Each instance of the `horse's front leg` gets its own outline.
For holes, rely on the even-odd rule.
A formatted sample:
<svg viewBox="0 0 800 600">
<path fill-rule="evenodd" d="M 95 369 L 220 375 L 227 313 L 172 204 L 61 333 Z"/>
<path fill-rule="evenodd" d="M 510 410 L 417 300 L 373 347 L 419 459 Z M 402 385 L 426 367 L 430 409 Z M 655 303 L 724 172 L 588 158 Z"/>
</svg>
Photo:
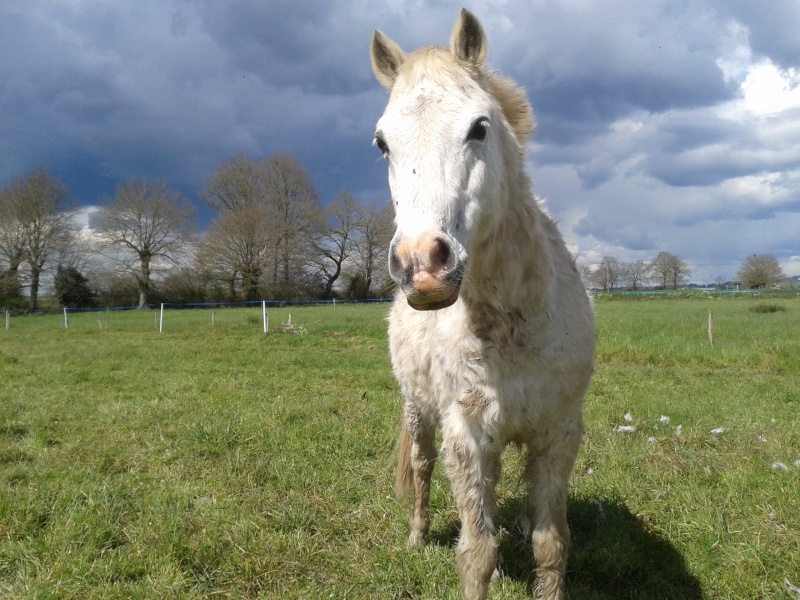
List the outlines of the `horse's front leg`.
<svg viewBox="0 0 800 600">
<path fill-rule="evenodd" d="M 437 456 L 435 445 L 435 426 L 422 418 L 413 406 L 406 406 L 405 415 L 405 425 L 401 442 L 401 455 L 398 467 L 398 487 L 400 491 L 412 484 L 414 497 L 408 546 L 412 548 L 420 548 L 426 546 L 430 523 L 430 483 Z"/>
<path fill-rule="evenodd" d="M 561 600 L 565 597 L 564 584 L 570 536 L 567 520 L 567 492 L 568 484 L 580 445 L 582 429 L 581 419 L 579 415 L 573 419 L 565 418 L 562 423 L 559 434 L 544 450 L 530 453 L 526 470 L 529 498 L 534 518 L 532 537 L 534 555 L 537 565 L 537 582 L 534 596 L 541 600 Z"/>
<path fill-rule="evenodd" d="M 483 431 L 473 431 L 464 423 L 451 423 L 443 431 L 443 441 L 444 459 L 461 521 L 461 532 L 456 553 L 456 559 L 462 588 L 465 600 L 482 600 L 486 598 L 488 587 L 497 563 L 497 546 L 494 537 L 494 521 L 496 510 L 495 488 L 500 475 L 500 460 L 502 448 Z"/>
<path fill-rule="evenodd" d="M 414 475 L 414 498 L 413 509 L 408 546 L 414 548 L 420 548 L 425 546 L 430 526 L 430 488 L 432 472 L 436 461 L 435 439 L 434 428 L 430 426 L 418 435 L 412 447 L 411 462 Z"/>
</svg>

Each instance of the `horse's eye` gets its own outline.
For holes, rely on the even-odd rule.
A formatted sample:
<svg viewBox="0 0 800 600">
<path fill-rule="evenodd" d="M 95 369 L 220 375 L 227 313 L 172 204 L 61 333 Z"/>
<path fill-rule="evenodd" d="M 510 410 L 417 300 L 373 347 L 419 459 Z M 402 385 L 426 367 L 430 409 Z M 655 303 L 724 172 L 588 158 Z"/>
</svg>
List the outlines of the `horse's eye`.
<svg viewBox="0 0 800 600">
<path fill-rule="evenodd" d="M 388 155 L 389 150 L 388 145 L 380 134 L 376 134 L 373 142 L 384 156 Z"/>
<path fill-rule="evenodd" d="M 485 141 L 488 131 L 488 119 L 485 117 L 478 117 L 472 125 L 467 135 L 467 141 L 478 141 L 480 142 Z"/>
</svg>

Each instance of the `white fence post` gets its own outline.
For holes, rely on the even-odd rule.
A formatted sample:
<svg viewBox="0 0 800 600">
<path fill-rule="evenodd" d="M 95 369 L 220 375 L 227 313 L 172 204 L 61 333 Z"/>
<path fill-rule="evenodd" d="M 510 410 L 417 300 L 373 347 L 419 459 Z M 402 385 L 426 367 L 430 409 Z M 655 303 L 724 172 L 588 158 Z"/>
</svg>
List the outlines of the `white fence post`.
<svg viewBox="0 0 800 600">
<path fill-rule="evenodd" d="M 712 346 L 714 345 L 713 328 L 713 323 L 712 312 L 710 308 L 708 311 L 708 340 L 710 345 Z"/>
<path fill-rule="evenodd" d="M 266 301 L 262 300 L 262 311 L 263 329 L 264 335 L 267 335 L 269 327 L 268 320 L 268 316 L 266 310 Z"/>
<path fill-rule="evenodd" d="M 68 322 L 67 309 L 65 306 L 63 310 L 64 318 L 64 328 L 67 329 L 68 329 Z"/>
<path fill-rule="evenodd" d="M 163 331 L 163 323 L 164 307 L 164 303 L 161 303 L 160 308 L 159 329 L 159 330 L 160 335 Z"/>
<path fill-rule="evenodd" d="M 6 330 L 10 330 L 10 312 L 9 310 L 5 310 L 5 328 Z"/>
</svg>

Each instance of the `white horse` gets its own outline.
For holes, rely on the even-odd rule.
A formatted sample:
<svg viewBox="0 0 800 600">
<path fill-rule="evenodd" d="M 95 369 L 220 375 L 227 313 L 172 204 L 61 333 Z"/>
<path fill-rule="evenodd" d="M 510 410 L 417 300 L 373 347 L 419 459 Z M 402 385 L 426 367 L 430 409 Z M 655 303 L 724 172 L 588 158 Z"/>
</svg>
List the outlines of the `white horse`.
<svg viewBox="0 0 800 600">
<path fill-rule="evenodd" d="M 582 437 L 582 402 L 593 369 L 594 333 L 592 309 L 572 259 L 553 221 L 538 207 L 523 166 L 523 148 L 533 128 L 533 114 L 523 90 L 485 67 L 487 48 L 483 27 L 472 14 L 463 9 L 452 31 L 449 49 L 430 47 L 408 54 L 377 30 L 371 41 L 371 60 L 376 77 L 390 92 L 389 104 L 377 124 L 375 143 L 387 161 L 397 229 L 390 246 L 390 273 L 401 288 L 389 318 L 391 361 L 405 400 L 397 487 L 415 487 L 409 546 L 423 547 L 430 527 L 429 494 L 431 473 L 436 459 L 435 428 L 441 426 L 443 459 L 462 523 L 456 556 L 464 598 L 484 599 L 497 562 L 495 488 L 500 475 L 502 449 L 511 442 L 527 446 L 525 477 L 532 514 L 532 545 L 537 568 L 536 596 L 549 599 L 562 598 L 569 538 L 566 514 L 567 487 Z"/>
</svg>

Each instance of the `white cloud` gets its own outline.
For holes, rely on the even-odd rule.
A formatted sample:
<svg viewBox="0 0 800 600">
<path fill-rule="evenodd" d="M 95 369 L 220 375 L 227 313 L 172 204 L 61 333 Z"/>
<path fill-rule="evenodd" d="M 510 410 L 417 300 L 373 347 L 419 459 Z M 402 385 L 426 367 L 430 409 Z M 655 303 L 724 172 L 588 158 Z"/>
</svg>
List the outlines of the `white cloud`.
<svg viewBox="0 0 800 600">
<path fill-rule="evenodd" d="M 794 68 L 782 71 L 775 66 L 771 61 L 765 60 L 751 67 L 741 87 L 744 94 L 743 102 L 747 109 L 757 115 L 771 115 L 794 109 L 800 109 L 800 72 Z"/>
</svg>

